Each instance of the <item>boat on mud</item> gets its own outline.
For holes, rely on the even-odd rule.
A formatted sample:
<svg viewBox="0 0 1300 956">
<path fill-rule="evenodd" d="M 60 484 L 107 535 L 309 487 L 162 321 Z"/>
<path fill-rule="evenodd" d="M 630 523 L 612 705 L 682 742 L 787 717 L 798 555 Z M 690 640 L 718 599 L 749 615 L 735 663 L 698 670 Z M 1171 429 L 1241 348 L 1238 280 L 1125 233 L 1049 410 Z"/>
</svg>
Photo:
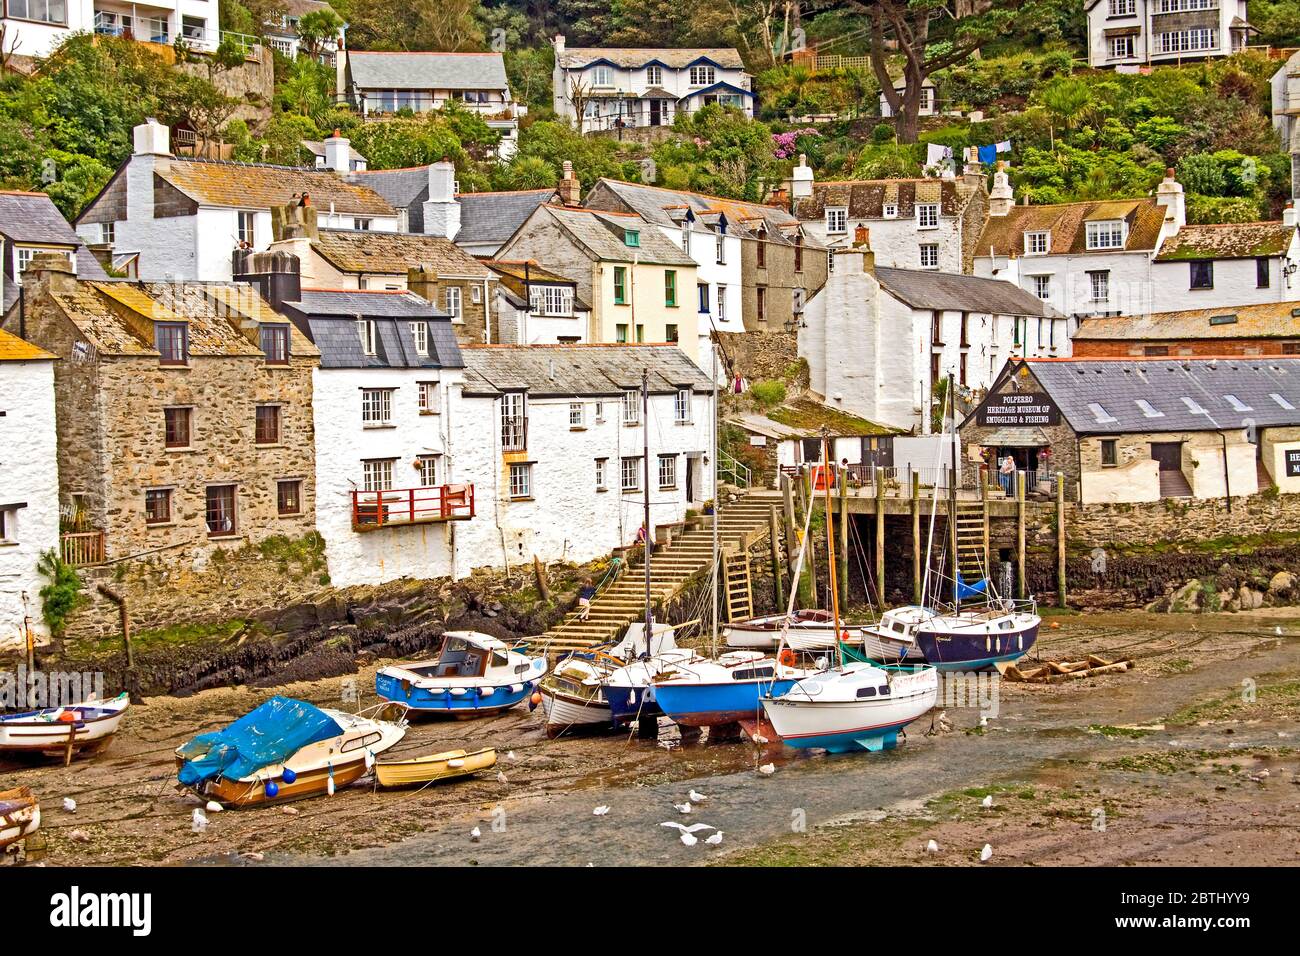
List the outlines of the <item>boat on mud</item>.
<svg viewBox="0 0 1300 956">
<path fill-rule="evenodd" d="M 276 696 L 218 732 L 198 735 L 175 751 L 180 786 L 228 807 L 249 807 L 332 794 L 364 777 L 374 766 L 376 756 L 398 743 L 406 733 L 405 708 L 390 702 L 371 709 L 386 715 L 397 710 L 396 719 L 383 719 L 318 707 L 303 701 Z"/>
<path fill-rule="evenodd" d="M 103 702 L 93 700 L 67 706 L 0 715 L 0 753 L 13 752 L 38 753 L 53 756 L 64 756 L 66 762 L 75 752 L 98 747 L 106 743 L 117 731 L 130 705 L 128 694 L 123 694 Z"/>
<path fill-rule="evenodd" d="M 398 788 L 415 786 L 467 776 L 495 766 L 497 759 L 497 751 L 491 747 L 474 751 L 456 750 L 419 757 L 376 761 L 374 769 L 377 785 L 386 788 Z"/>
<path fill-rule="evenodd" d="M 783 630 L 797 631 L 812 642 L 820 641 L 822 647 L 833 647 L 836 641 L 836 634 L 831 613 L 821 609 L 801 609 L 790 614 L 784 613 L 769 614 L 727 624 L 722 626 L 723 641 L 728 647 L 736 649 L 756 649 L 770 651 L 778 648 Z"/>
<path fill-rule="evenodd" d="M 29 787 L 19 787 L 14 789 L 0 790 L 0 851 L 30 836 L 39 829 L 41 821 L 40 802 Z"/>
<path fill-rule="evenodd" d="M 517 705 L 529 698 L 547 670 L 545 657 L 522 654 L 492 636 L 472 631 L 452 631 L 446 633 L 439 655 L 433 660 L 384 667 L 376 673 L 376 691 L 380 697 L 404 705 L 417 715 L 439 715 L 466 718 L 495 714 Z"/>
</svg>

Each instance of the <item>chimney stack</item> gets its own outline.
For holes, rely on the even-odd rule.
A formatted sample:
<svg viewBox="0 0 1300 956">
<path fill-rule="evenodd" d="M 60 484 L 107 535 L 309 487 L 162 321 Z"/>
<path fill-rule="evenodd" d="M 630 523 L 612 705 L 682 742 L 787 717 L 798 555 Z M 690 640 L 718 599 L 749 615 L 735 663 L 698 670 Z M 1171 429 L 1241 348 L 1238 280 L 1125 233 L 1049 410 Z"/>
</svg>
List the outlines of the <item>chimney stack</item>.
<svg viewBox="0 0 1300 956">
<path fill-rule="evenodd" d="M 862 256 L 862 273 L 874 275 L 875 271 L 875 253 L 870 249 L 869 230 L 866 226 L 859 225 L 855 228 L 854 239 L 854 249 L 860 251 Z"/>
<path fill-rule="evenodd" d="M 1172 220 L 1174 233 L 1186 225 L 1185 202 L 1184 190 L 1181 184 L 1176 181 L 1174 168 L 1167 168 L 1165 177 L 1157 188 L 1156 197 L 1156 204 L 1167 208 L 1166 221 Z"/>
<path fill-rule="evenodd" d="M 409 268 L 407 274 L 407 290 L 424 299 L 437 307 L 439 302 L 439 278 L 430 265 L 423 264 Z"/>
<path fill-rule="evenodd" d="M 453 241 L 461 228 L 461 208 L 456 196 L 455 166 L 445 157 L 428 167 L 428 198 L 423 204 L 423 230 L 425 234 L 442 237 Z"/>
<path fill-rule="evenodd" d="M 170 156 L 170 129 L 150 116 L 144 123 L 133 128 L 133 151 L 135 155 L 147 155 Z"/>
<path fill-rule="evenodd" d="M 1294 201 L 1288 200 L 1283 210 L 1282 217 L 1282 223 L 1286 226 L 1293 227 L 1297 227 L 1297 215 Z"/>
<path fill-rule="evenodd" d="M 989 194 L 989 205 L 988 214 L 992 217 L 1006 217 L 1015 204 L 1013 191 L 1009 179 L 1002 162 L 998 162 L 996 168 L 993 179 L 993 186 Z"/>
<path fill-rule="evenodd" d="M 39 252 L 33 256 L 21 275 L 21 283 L 29 290 L 37 288 L 48 291 L 71 291 L 75 288 L 76 278 L 75 267 L 67 255 L 61 252 Z"/>
<path fill-rule="evenodd" d="M 554 37 L 553 46 L 557 57 L 565 52 L 566 38 L 564 34 L 558 34 Z"/>
<path fill-rule="evenodd" d="M 571 161 L 565 160 L 562 167 L 563 175 L 557 187 L 561 203 L 566 206 L 578 206 L 580 202 L 580 193 L 581 185 L 574 173 Z"/>
<path fill-rule="evenodd" d="M 791 197 L 796 200 L 811 197 L 813 193 L 814 179 L 813 170 L 807 165 L 805 153 L 799 155 L 799 165 L 793 169 L 791 181 Z"/>
<path fill-rule="evenodd" d="M 324 140 L 325 160 L 325 167 L 341 174 L 351 173 L 351 157 L 350 140 L 341 136 L 340 131 L 335 129 L 332 135 Z"/>
</svg>

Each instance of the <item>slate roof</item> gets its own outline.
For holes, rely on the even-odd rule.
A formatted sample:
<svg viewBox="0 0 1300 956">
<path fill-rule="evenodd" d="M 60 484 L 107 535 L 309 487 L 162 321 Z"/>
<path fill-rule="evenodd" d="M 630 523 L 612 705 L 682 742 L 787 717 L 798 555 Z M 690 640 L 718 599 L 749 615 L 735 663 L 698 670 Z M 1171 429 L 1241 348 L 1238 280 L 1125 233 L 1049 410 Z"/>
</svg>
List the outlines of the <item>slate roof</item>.
<svg viewBox="0 0 1300 956">
<path fill-rule="evenodd" d="M 320 210 L 329 210 L 332 206 L 338 213 L 393 217 L 397 215 L 393 205 L 372 189 L 348 181 L 332 171 L 307 168 L 194 159 L 171 159 L 156 164 L 155 170 L 161 178 L 201 205 L 245 208 L 267 208 L 288 203 L 294 196 L 307 192 L 311 204 Z"/>
<path fill-rule="evenodd" d="M 49 195 L 41 192 L 0 191 L 0 236 L 15 244 L 44 244 L 75 249 L 77 276 L 87 279 L 104 279 L 108 277 L 102 266 L 58 210 Z M 5 280 L 0 313 L 6 312 L 18 297 L 18 288 L 15 282 Z M 6 267 L 11 267 L 11 259 L 6 262 Z M 12 249 L 6 249 L 6 254 L 12 254 Z"/>
<path fill-rule="evenodd" d="M 577 280 L 549 270 L 534 260 L 528 260 L 526 269 L 524 260 L 488 260 L 485 264 L 500 276 L 501 285 L 511 294 L 511 301 L 518 307 L 526 306 L 528 302 L 526 285 L 530 283 L 541 285 L 565 285 L 574 288 L 573 304 L 575 311 L 589 311 L 590 307 L 577 296 Z"/>
<path fill-rule="evenodd" d="M 826 207 L 846 207 L 849 219 L 883 219 L 883 206 L 894 203 L 898 207 L 896 219 L 914 219 L 916 204 L 939 203 L 941 216 L 949 217 L 957 215 L 963 205 L 955 181 L 933 178 L 917 178 L 815 183 L 812 196 L 796 200 L 795 213 L 798 219 L 805 221 L 824 219 Z"/>
<path fill-rule="evenodd" d="M 595 62 L 604 60 L 622 68 L 635 69 L 651 64 L 658 64 L 675 69 L 684 68 L 702 59 L 708 60 L 720 67 L 728 69 L 744 69 L 743 59 L 735 48 L 698 48 L 678 49 L 656 48 L 567 48 L 558 56 L 559 64 L 564 69 L 578 69 Z"/>
<path fill-rule="evenodd" d="M 283 308 L 299 327 L 305 329 L 321 352 L 321 368 L 459 368 L 464 366 L 448 314 L 411 292 L 339 290 L 304 290 L 299 301 L 284 303 Z M 365 355 L 356 322 L 362 318 L 375 320 L 378 340 L 375 355 Z M 427 321 L 429 355 L 419 355 L 410 324 L 415 321 Z"/>
<path fill-rule="evenodd" d="M 1027 360 L 1028 367 L 1076 433 L 1101 434 L 1144 432 L 1180 432 L 1240 429 L 1248 419 L 1259 427 L 1290 427 L 1300 425 L 1300 358 L 1257 358 L 1153 360 Z M 1136 402 L 1146 401 L 1158 415 L 1147 412 Z M 1009 374 L 1019 363 L 1010 363 L 1003 374 Z"/>
<path fill-rule="evenodd" d="M 1058 315 L 1046 302 L 1012 283 L 1001 280 L 927 270 L 913 270 L 877 267 L 875 277 L 889 294 L 915 309 L 971 312 L 1042 317 L 1052 317 Z"/>
<path fill-rule="evenodd" d="M 634 262 L 691 267 L 696 263 L 640 216 L 571 207 L 542 206 L 538 209 L 552 219 L 595 258 L 603 261 Z M 639 246 L 630 247 L 625 244 L 624 236 L 627 230 L 639 231 Z"/>
<path fill-rule="evenodd" d="M 413 233 L 394 233 L 358 230 L 336 230 L 322 229 L 312 244 L 313 248 L 339 270 L 346 272 L 406 275 L 408 268 L 428 264 L 440 276 L 479 279 L 491 278 L 495 275 L 476 259 L 445 238 Z"/>
<path fill-rule="evenodd" d="M 371 52 L 349 51 L 348 66 L 355 86 L 364 89 L 477 90 L 509 90 L 502 53 L 414 52 Z"/>
<path fill-rule="evenodd" d="M 15 361 L 27 361 L 54 360 L 56 356 L 0 328 L 0 362 Z"/>
<path fill-rule="evenodd" d="M 259 321 L 288 321 L 245 284 L 192 282 L 148 283 L 111 281 L 78 281 L 71 290 L 51 292 L 52 297 L 87 339 L 101 354 L 129 356 L 157 356 L 151 333 L 153 321 L 184 321 L 188 327 L 188 346 L 191 357 L 260 357 L 264 354 L 254 340 L 256 324 L 246 332 L 240 328 Z M 318 352 L 309 340 L 291 326 L 290 355 L 314 357 Z"/>
<path fill-rule="evenodd" d="M 423 233 L 423 203 L 428 197 L 428 166 L 419 166 L 390 170 L 367 170 L 346 174 L 347 181 L 371 189 L 397 208 L 407 209 L 408 230 L 413 233 Z"/>
<path fill-rule="evenodd" d="M 301 145 L 315 156 L 323 158 L 326 156 L 326 151 L 324 141 L 306 140 L 300 140 Z M 350 159 L 354 162 L 359 161 L 366 162 L 366 157 L 349 145 Z"/>
<path fill-rule="evenodd" d="M 694 212 L 698 221 L 715 222 L 719 213 L 727 218 L 729 231 L 736 231 L 743 236 L 752 236 L 758 220 L 763 221 L 773 230 L 770 235 L 779 241 L 787 241 L 779 230 L 799 226 L 799 220 L 782 208 L 692 192 L 602 178 L 590 190 L 584 203 L 584 207 L 610 209 L 635 213 L 650 222 L 665 226 L 679 226 L 688 208 Z"/>
<path fill-rule="evenodd" d="M 1156 261 L 1249 258 L 1282 255 L 1287 251 L 1296 234 L 1296 228 L 1279 222 L 1265 222 L 1187 225 L 1165 240 L 1155 257 Z"/>
<path fill-rule="evenodd" d="M 1151 251 L 1155 249 L 1164 220 L 1166 210 L 1151 198 L 1043 205 L 1015 205 L 1005 217 L 990 217 L 976 245 L 975 256 L 1025 254 L 1024 236 L 1025 232 L 1050 231 L 1050 255 L 1114 253 L 1124 251 Z M 1086 221 L 1125 219 L 1128 224 L 1127 242 L 1123 250 L 1113 249 L 1090 251 L 1086 249 Z"/>
<path fill-rule="evenodd" d="M 555 189 L 473 193 L 458 194 L 457 199 L 461 206 L 461 226 L 455 240 L 464 243 L 504 243 L 537 208 L 555 196 Z"/>
<path fill-rule="evenodd" d="M 698 393 L 712 393 L 712 382 L 675 344 L 570 344 L 565 345 L 470 345 L 462 349 L 466 370 L 463 390 L 465 395 L 494 396 L 510 390 L 527 390 L 532 397 L 600 396 L 617 398 L 624 390 L 640 388 L 643 369 L 650 370 L 649 387 L 652 394 L 668 394 L 687 387 Z"/>
<path fill-rule="evenodd" d="M 1130 341 L 1265 338 L 1300 338 L 1300 301 L 1283 302 L 1176 311 L 1135 316 L 1085 317 L 1071 338 L 1077 340 L 1125 340 Z"/>
</svg>

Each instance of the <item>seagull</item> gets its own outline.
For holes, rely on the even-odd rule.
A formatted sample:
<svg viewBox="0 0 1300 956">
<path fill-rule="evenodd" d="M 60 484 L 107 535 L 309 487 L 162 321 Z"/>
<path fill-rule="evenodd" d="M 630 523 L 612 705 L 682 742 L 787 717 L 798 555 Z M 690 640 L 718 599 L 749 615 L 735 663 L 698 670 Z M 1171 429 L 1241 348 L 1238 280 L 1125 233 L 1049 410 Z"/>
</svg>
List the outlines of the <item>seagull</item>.
<svg viewBox="0 0 1300 956">
<path fill-rule="evenodd" d="M 718 845 L 722 842 L 723 832 L 719 830 L 707 838 L 705 842 L 711 845 Z"/>
<path fill-rule="evenodd" d="M 673 821 L 668 821 L 660 824 L 661 826 L 673 828 L 677 829 L 684 834 L 691 834 L 706 830 L 715 830 L 716 828 L 710 825 L 702 823 L 693 824 L 689 826 Z"/>
<path fill-rule="evenodd" d="M 753 742 L 758 745 L 763 745 L 769 743 L 768 738 L 758 733 L 755 733 L 750 736 Z"/>
<path fill-rule="evenodd" d="M 940 849 L 939 845 L 934 839 L 930 839 L 927 844 L 926 849 L 926 853 L 938 853 Z"/>
<path fill-rule="evenodd" d="M 508 780 L 506 776 L 503 772 L 499 771 L 497 775 L 497 781 L 502 784 L 507 784 Z"/>
<path fill-rule="evenodd" d="M 762 765 L 758 769 L 759 773 L 766 775 L 770 775 L 774 773 L 776 769 L 774 763 L 770 763 Z"/>
<path fill-rule="evenodd" d="M 991 808 L 993 805 L 993 796 L 990 794 L 985 797 L 982 802 L 982 807 L 987 808 Z"/>
<path fill-rule="evenodd" d="M 517 758 L 513 750 L 507 752 L 506 757 L 509 760 L 513 762 L 517 760 Z"/>
<path fill-rule="evenodd" d="M 204 832 L 208 824 L 208 819 L 201 809 L 195 808 L 192 815 L 192 828 L 193 832 L 200 833 Z"/>
<path fill-rule="evenodd" d="M 609 807 L 605 805 L 601 805 L 594 808 L 593 815 L 597 816 L 601 816 L 606 815 L 609 811 Z"/>
<path fill-rule="evenodd" d="M 693 789 L 689 791 L 688 796 L 692 803 L 698 803 L 709 799 L 706 795 L 700 793 Z"/>
<path fill-rule="evenodd" d="M 1282 636 L 1283 631 L 1281 626 L 1276 626 L 1274 632 L 1276 636 Z"/>
<path fill-rule="evenodd" d="M 681 842 L 688 847 L 698 843 L 698 839 L 689 832 L 683 832 L 680 837 Z"/>
<path fill-rule="evenodd" d="M 481 831 L 479 827 L 475 826 L 470 833 L 470 837 L 472 842 L 479 842 L 481 835 Z"/>
<path fill-rule="evenodd" d="M 77 805 L 75 800 L 71 798 L 64 798 L 62 804 L 65 811 L 70 813 L 75 812 Z"/>
<path fill-rule="evenodd" d="M 985 844 L 980 854 L 980 862 L 987 862 L 993 856 L 993 851 L 990 844 Z"/>
<path fill-rule="evenodd" d="M 682 814 L 689 814 L 692 809 L 692 805 L 688 802 L 683 804 L 674 804 L 675 808 Z"/>
</svg>

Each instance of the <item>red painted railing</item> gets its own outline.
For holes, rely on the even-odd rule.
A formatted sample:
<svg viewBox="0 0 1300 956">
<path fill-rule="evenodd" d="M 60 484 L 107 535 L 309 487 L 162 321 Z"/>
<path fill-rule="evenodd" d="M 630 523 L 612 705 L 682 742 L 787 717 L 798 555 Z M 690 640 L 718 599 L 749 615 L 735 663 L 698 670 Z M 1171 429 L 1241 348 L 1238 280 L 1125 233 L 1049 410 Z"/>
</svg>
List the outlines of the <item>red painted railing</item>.
<svg viewBox="0 0 1300 956">
<path fill-rule="evenodd" d="M 475 516 L 474 486 L 470 484 L 448 484 L 440 486 L 379 491 L 352 491 L 352 520 L 355 528 L 367 530 L 394 525 L 404 525 L 466 519 Z"/>
<path fill-rule="evenodd" d="M 64 563 L 76 567 L 90 566 L 103 563 L 105 559 L 105 532 L 101 531 L 62 533 L 61 538 L 61 556 Z"/>
</svg>

